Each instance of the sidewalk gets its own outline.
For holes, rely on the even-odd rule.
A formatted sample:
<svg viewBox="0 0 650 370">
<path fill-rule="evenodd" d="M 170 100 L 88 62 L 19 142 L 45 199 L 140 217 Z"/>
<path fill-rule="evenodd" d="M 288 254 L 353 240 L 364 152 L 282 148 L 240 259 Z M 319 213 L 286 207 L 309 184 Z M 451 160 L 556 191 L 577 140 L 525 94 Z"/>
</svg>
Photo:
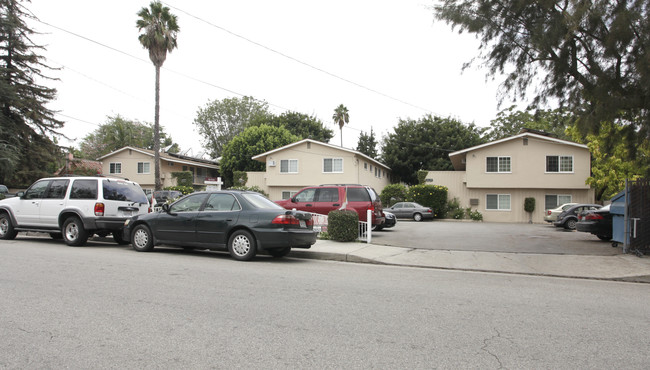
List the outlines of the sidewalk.
<svg viewBox="0 0 650 370">
<path fill-rule="evenodd" d="M 638 257 L 632 254 L 609 256 L 568 255 L 461 251 L 433 250 L 395 247 L 361 243 L 343 243 L 319 239 L 311 249 L 293 249 L 288 257 L 393 265 L 428 268 L 535 275 L 572 278 L 598 279 L 650 283 L 650 257 Z"/>
</svg>

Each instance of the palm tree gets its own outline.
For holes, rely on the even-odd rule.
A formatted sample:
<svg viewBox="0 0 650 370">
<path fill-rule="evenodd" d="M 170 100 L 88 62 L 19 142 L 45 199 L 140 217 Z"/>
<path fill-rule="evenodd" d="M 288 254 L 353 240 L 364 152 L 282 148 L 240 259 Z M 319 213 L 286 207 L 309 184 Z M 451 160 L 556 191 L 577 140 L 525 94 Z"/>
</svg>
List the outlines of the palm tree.
<svg viewBox="0 0 650 370">
<path fill-rule="evenodd" d="M 170 13 L 169 8 L 164 6 L 158 1 L 151 1 L 149 8 L 143 7 L 137 14 L 139 18 L 136 23 L 138 30 L 142 32 L 138 38 L 143 47 L 148 50 L 150 59 L 154 65 L 156 73 L 155 84 L 155 108 L 154 131 L 155 178 L 155 190 L 161 190 L 160 171 L 160 126 L 159 121 L 160 99 L 160 69 L 166 59 L 167 54 L 177 47 L 177 36 L 179 29 L 176 16 Z"/>
<path fill-rule="evenodd" d="M 349 112 L 347 107 L 346 107 L 342 104 L 340 104 L 334 111 L 332 118 L 334 120 L 335 124 L 338 124 L 340 128 L 341 136 L 341 147 L 343 147 L 342 129 L 344 125 L 344 124 L 349 123 Z"/>
</svg>

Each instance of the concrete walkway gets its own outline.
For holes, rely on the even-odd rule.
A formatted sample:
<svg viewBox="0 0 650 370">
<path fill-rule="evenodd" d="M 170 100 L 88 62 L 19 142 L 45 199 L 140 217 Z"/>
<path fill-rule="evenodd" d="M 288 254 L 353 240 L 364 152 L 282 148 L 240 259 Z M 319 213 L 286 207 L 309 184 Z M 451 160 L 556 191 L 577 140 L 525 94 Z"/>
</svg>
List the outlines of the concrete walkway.
<svg viewBox="0 0 650 370">
<path fill-rule="evenodd" d="M 650 257 L 638 257 L 632 254 L 608 256 L 571 255 L 491 252 L 435 250 L 395 247 L 361 243 L 343 243 L 320 239 L 310 250 L 294 249 L 288 257 L 393 265 L 428 268 L 535 275 L 559 277 L 611 280 L 650 283 Z"/>
</svg>

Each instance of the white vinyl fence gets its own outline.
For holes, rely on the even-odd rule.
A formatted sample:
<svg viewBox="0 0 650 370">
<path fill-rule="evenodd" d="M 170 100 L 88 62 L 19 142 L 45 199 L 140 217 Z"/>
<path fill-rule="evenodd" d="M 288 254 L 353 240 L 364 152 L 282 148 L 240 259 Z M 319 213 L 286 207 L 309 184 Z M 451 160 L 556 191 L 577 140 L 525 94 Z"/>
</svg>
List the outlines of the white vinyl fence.
<svg viewBox="0 0 650 370">
<path fill-rule="evenodd" d="M 368 243 L 371 243 L 372 239 L 372 225 L 370 221 L 370 228 L 368 222 L 359 221 L 359 228 L 358 236 L 357 240 Z M 320 232 L 327 232 L 328 220 L 328 216 L 319 214 L 312 213 L 312 218 L 314 222 L 313 230 Z M 372 211 L 368 209 L 367 214 L 367 220 L 372 220 Z"/>
</svg>

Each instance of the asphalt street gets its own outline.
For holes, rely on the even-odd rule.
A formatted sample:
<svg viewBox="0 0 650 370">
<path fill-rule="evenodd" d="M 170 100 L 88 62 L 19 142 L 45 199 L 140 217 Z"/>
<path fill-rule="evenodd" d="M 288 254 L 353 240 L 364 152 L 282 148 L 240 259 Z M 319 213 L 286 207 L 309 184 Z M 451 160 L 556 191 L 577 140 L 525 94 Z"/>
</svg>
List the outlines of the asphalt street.
<svg viewBox="0 0 650 370">
<path fill-rule="evenodd" d="M 251 262 L 237 262 L 224 253 L 162 249 L 145 254 L 115 244 L 92 241 L 86 246 L 73 248 L 49 239 L 19 236 L 15 241 L 0 241 L 0 368 L 266 368 L 270 369 L 339 368 L 552 368 L 556 369 L 599 368 L 648 369 L 650 364 L 646 343 L 650 326 L 650 285 L 596 280 L 568 279 L 506 274 L 465 272 L 289 258 L 276 260 L 263 255 Z"/>
</svg>

